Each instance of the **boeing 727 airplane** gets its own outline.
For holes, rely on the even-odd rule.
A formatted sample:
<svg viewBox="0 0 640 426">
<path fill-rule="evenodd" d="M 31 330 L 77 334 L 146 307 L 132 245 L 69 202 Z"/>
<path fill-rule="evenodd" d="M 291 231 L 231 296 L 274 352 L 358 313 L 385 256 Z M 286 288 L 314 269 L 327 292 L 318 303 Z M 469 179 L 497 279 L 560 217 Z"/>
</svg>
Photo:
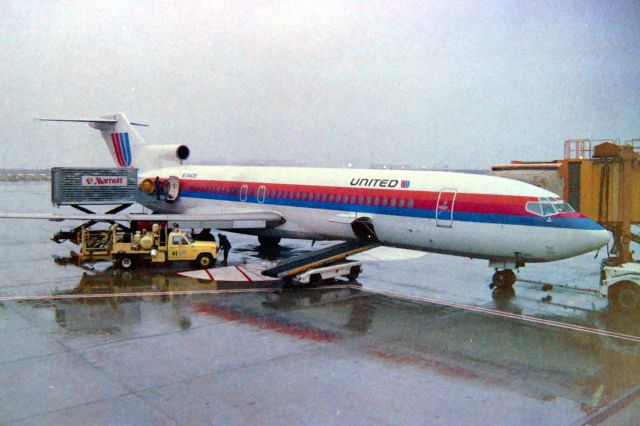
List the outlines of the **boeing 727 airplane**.
<svg viewBox="0 0 640 426">
<path fill-rule="evenodd" d="M 530 262 L 547 262 L 571 257 L 598 249 L 609 241 L 609 232 L 592 220 L 577 212 L 555 194 L 532 185 L 499 177 L 451 172 L 392 170 L 182 165 L 191 152 L 185 145 L 150 145 L 143 140 L 124 114 L 116 113 L 99 119 L 77 120 L 42 119 L 46 121 L 85 122 L 100 131 L 115 162 L 120 167 L 137 167 L 139 171 L 140 204 L 167 218 L 178 217 L 196 220 L 215 220 L 223 217 L 258 221 L 260 225 L 232 230 L 257 236 L 263 245 L 277 245 L 281 238 L 318 240 L 375 241 L 382 245 L 489 260 L 489 266 L 495 269 L 494 284 L 504 287 L 512 286 L 516 279 L 513 270 Z M 153 192 L 155 177 L 173 184 L 178 191 L 173 202 L 159 201 Z M 68 216 L 22 215 L 18 217 L 76 219 Z"/>
</svg>

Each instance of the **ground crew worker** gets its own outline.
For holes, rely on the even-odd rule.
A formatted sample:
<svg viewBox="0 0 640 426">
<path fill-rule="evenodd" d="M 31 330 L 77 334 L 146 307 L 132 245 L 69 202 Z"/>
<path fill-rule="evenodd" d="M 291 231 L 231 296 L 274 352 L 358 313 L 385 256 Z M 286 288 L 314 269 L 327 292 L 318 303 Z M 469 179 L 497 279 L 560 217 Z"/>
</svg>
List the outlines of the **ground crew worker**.
<svg viewBox="0 0 640 426">
<path fill-rule="evenodd" d="M 154 183 L 154 187 L 157 199 L 158 200 L 160 200 L 163 193 L 163 190 L 162 185 L 158 176 L 156 176 Z"/>
<path fill-rule="evenodd" d="M 209 228 L 204 228 L 197 236 L 197 240 L 200 241 L 205 241 L 216 242 L 215 238 L 211 233 Z"/>
<path fill-rule="evenodd" d="M 222 265 L 226 266 L 227 264 L 228 253 L 232 247 L 229 241 L 226 237 L 225 235 L 219 233 L 218 236 L 219 247 L 223 250 L 223 254 L 224 254 Z"/>
</svg>

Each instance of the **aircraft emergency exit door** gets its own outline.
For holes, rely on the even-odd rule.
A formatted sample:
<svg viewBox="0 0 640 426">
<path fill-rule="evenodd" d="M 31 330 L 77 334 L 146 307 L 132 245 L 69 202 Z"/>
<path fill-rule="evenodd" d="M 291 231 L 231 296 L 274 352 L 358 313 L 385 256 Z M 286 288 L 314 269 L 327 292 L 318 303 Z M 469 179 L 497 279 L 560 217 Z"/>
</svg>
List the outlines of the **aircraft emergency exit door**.
<svg viewBox="0 0 640 426">
<path fill-rule="evenodd" d="M 457 194 L 457 190 L 453 189 L 442 189 L 438 197 L 436 209 L 436 225 L 439 227 L 444 227 L 451 228 L 453 223 L 454 207 Z"/>
</svg>

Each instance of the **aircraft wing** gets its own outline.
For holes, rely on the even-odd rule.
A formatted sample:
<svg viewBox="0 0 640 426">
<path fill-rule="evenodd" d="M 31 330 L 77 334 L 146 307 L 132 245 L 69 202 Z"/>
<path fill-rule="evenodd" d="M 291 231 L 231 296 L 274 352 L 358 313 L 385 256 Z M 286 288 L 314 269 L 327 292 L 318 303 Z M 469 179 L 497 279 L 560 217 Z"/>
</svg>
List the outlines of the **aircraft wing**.
<svg viewBox="0 0 640 426">
<path fill-rule="evenodd" d="M 249 229 L 275 227 L 285 222 L 284 217 L 278 213 L 269 211 L 238 211 L 236 212 L 212 213 L 155 214 L 133 213 L 103 214 L 69 214 L 47 213 L 0 213 L 0 219 L 35 219 L 55 221 L 63 221 L 67 220 L 76 221 L 118 222 L 141 221 L 167 221 L 170 226 L 186 229 L 190 228 L 199 229 L 205 228 L 228 229 Z"/>
</svg>

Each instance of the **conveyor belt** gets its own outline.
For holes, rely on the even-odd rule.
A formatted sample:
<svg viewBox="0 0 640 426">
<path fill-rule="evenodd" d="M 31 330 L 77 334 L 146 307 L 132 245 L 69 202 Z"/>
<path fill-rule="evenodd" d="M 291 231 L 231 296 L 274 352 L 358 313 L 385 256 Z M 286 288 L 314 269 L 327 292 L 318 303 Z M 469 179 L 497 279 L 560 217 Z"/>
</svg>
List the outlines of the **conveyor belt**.
<svg viewBox="0 0 640 426">
<path fill-rule="evenodd" d="M 280 278 L 291 277 L 312 268 L 314 268 L 339 260 L 345 259 L 347 256 L 362 252 L 373 248 L 379 246 L 379 243 L 347 242 L 332 246 L 326 248 L 290 258 L 280 262 L 274 267 L 263 271 L 262 274 L 267 276 Z"/>
</svg>

